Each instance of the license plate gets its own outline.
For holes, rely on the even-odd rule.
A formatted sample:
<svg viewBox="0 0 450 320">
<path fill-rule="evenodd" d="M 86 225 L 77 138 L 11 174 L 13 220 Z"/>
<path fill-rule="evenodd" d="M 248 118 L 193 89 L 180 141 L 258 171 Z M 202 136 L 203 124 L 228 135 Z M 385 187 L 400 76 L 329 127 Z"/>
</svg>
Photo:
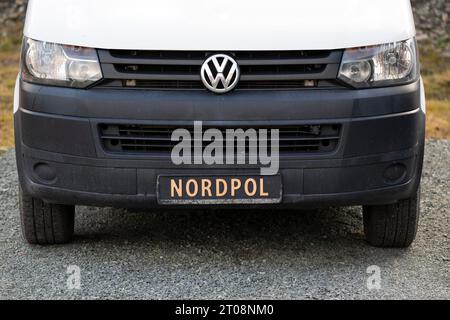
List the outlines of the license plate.
<svg viewBox="0 0 450 320">
<path fill-rule="evenodd" d="M 282 199 L 282 181 L 280 175 L 268 176 L 247 176 L 158 176 L 157 198 L 160 204 L 176 205 L 185 204 L 261 204 L 280 203 Z"/>
</svg>

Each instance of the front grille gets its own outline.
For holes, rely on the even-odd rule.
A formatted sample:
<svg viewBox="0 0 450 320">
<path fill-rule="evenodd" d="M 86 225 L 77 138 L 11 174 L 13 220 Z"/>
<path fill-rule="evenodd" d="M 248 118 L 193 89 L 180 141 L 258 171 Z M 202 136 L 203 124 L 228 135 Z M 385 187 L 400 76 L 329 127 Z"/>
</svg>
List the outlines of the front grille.
<svg viewBox="0 0 450 320">
<path fill-rule="evenodd" d="M 174 146 L 180 142 L 171 140 L 172 132 L 180 127 L 170 126 L 161 126 L 130 124 L 100 124 L 99 129 L 100 139 L 104 148 L 107 152 L 118 153 L 145 154 L 150 155 L 169 156 Z M 286 154 L 321 153 L 334 151 L 337 147 L 340 137 L 340 125 L 336 124 L 328 124 L 324 125 L 308 125 L 282 126 L 275 128 L 279 130 L 279 148 L 281 155 Z M 217 127 L 221 132 L 223 136 L 225 145 L 226 129 L 239 129 L 233 127 Z M 267 143 L 270 148 L 270 129 L 276 127 L 260 127 L 253 129 L 268 129 L 268 139 Z M 191 133 L 194 138 L 194 127 L 183 127 Z M 238 127 L 246 131 L 250 127 Z M 204 147 L 212 142 L 203 142 Z M 246 153 L 248 153 L 248 140 L 246 146 Z M 204 126 L 203 131 L 209 129 L 209 127 Z"/>
<path fill-rule="evenodd" d="M 144 51 L 122 50 L 99 50 L 99 56 L 105 80 L 101 84 L 101 86 L 112 87 L 162 89 L 205 90 L 200 77 L 200 68 L 208 56 L 219 52 L 195 51 Z M 336 79 L 342 55 L 342 50 L 320 50 L 316 51 L 246 51 L 224 52 L 235 58 L 241 70 L 241 76 L 236 90 L 269 89 L 291 89 L 338 86 Z"/>
</svg>

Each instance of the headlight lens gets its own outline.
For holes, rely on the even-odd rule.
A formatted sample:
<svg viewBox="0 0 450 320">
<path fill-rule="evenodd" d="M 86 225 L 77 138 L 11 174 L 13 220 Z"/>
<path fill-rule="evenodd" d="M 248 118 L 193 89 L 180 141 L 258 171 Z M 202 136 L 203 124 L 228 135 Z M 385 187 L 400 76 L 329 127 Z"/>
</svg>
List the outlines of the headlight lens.
<svg viewBox="0 0 450 320">
<path fill-rule="evenodd" d="M 23 60 L 22 77 L 25 81 L 44 84 L 69 87 L 84 88 L 102 79 L 102 73 L 97 54 L 95 49 L 81 47 L 62 45 L 51 43 L 38 41 L 26 38 L 24 41 L 23 52 Z"/>
<path fill-rule="evenodd" d="M 410 40 L 376 46 L 347 49 L 344 53 L 338 78 L 348 84 L 356 88 L 378 87 L 404 84 L 418 80 L 418 57 L 415 39 Z"/>
</svg>

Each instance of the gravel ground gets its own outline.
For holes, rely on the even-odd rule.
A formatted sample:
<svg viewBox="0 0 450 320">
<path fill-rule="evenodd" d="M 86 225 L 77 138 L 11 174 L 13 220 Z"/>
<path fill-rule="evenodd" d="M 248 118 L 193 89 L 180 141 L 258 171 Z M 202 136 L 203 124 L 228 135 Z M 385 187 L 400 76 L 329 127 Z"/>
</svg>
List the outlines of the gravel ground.
<svg viewBox="0 0 450 320">
<path fill-rule="evenodd" d="M 9 151 L 0 156 L 0 299 L 101 299 L 105 298 L 190 299 L 247 299 L 259 298 L 274 299 L 356 299 L 363 298 L 387 299 L 419 298 L 450 299 L 450 141 L 428 141 L 423 185 L 422 216 L 417 241 L 407 250 L 372 248 L 363 241 L 361 211 L 358 207 L 301 212 L 254 212 L 200 211 L 139 213 L 107 208 L 77 208 L 75 241 L 69 245 L 49 247 L 30 246 L 23 243 L 19 228 L 16 176 L 13 151 Z M 381 290 L 369 290 L 366 285 L 367 268 L 372 265 L 380 266 L 381 273 Z M 78 266 L 81 272 L 81 289 L 69 290 L 67 286 L 67 268 L 70 264 Z"/>
</svg>

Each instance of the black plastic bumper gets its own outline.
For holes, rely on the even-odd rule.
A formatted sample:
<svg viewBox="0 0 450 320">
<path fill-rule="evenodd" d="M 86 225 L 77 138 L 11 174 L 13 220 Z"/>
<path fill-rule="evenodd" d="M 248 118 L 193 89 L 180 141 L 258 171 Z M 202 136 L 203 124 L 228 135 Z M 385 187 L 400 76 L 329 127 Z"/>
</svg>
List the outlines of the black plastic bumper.
<svg viewBox="0 0 450 320">
<path fill-rule="evenodd" d="M 111 154 L 105 151 L 100 142 L 97 125 L 106 122 L 179 125 L 191 124 L 195 120 L 203 120 L 206 125 L 223 125 L 244 126 L 328 123 L 338 123 L 342 126 L 341 137 L 337 150 L 327 154 L 310 154 L 280 159 L 280 171 L 283 182 L 283 205 L 297 205 L 314 207 L 324 205 L 377 204 L 394 202 L 412 196 L 419 186 L 423 159 L 425 116 L 420 107 L 420 82 L 405 86 L 379 89 L 359 90 L 336 89 L 330 90 L 266 91 L 239 91 L 220 96 L 201 91 L 164 91 L 100 89 L 80 90 L 39 86 L 21 82 L 20 109 L 15 115 L 17 160 L 21 187 L 30 195 L 52 202 L 71 204 L 128 207 L 149 207 L 157 205 L 156 192 L 157 176 L 163 174 L 254 174 L 260 171 L 252 166 L 174 166 L 168 158 Z M 402 171 L 392 178 L 392 168 Z"/>
</svg>

